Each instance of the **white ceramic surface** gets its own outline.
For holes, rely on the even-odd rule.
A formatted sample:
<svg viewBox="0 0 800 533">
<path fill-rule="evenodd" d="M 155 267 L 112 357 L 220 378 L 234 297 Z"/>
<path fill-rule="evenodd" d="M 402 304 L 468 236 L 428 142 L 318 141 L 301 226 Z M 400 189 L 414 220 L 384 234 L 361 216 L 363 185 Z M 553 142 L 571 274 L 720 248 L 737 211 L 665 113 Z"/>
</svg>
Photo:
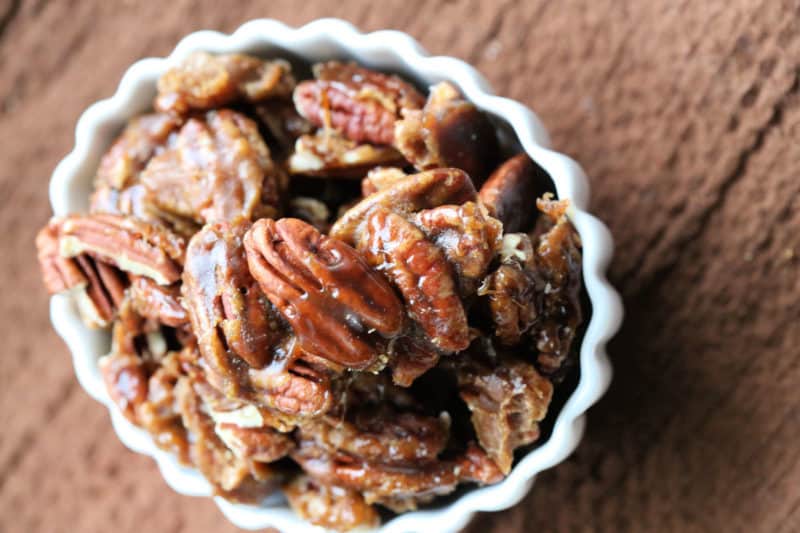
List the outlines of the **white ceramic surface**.
<svg viewBox="0 0 800 533">
<path fill-rule="evenodd" d="M 473 103 L 507 122 L 522 147 L 552 177 L 559 197 L 571 199 L 570 217 L 582 238 L 584 283 L 592 305 L 591 319 L 580 347 L 580 381 L 557 417 L 551 436 L 524 457 L 502 483 L 470 491 L 446 506 L 404 514 L 383 525 L 379 532 L 447 532 L 460 530 L 477 511 L 500 511 L 517 503 L 531 488 L 536 474 L 564 460 L 576 447 L 584 431 L 586 411 L 608 388 L 612 373 L 604 346 L 617 330 L 623 317 L 620 298 L 604 277 L 613 249 L 612 239 L 606 227 L 586 211 L 590 193 L 587 180 L 579 166 L 569 158 L 548 148 L 549 138 L 536 115 L 520 103 L 494 95 L 485 79 L 470 65 L 451 57 L 431 57 L 408 35 L 393 30 L 362 34 L 347 22 L 334 19 L 321 19 L 296 29 L 273 20 L 253 20 L 230 35 L 209 31 L 194 32 L 183 39 L 168 58 L 147 58 L 132 65 L 125 74 L 114 96 L 91 105 L 77 121 L 75 149 L 55 168 L 50 184 L 50 201 L 56 215 L 85 211 L 97 163 L 127 119 L 150 108 L 159 74 L 193 51 L 226 52 L 245 52 L 263 55 L 278 55 L 287 50 L 299 58 L 311 62 L 332 58 L 351 58 L 363 64 L 408 75 L 427 85 L 446 79 L 454 82 Z M 148 434 L 129 423 L 109 400 L 101 381 L 96 360 L 109 350 L 109 334 L 88 329 L 80 321 L 74 303 L 65 295 L 51 298 L 51 321 L 72 352 L 75 373 L 86 392 L 109 408 L 114 428 L 122 442 L 130 449 L 154 457 L 168 485 L 184 495 L 210 496 L 210 485 L 195 470 L 180 466 L 172 456 L 156 448 Z M 234 524 L 247 530 L 273 526 L 287 532 L 318 532 L 322 529 L 307 524 L 295 516 L 278 495 L 262 507 L 232 504 L 216 497 L 220 509 Z"/>
</svg>

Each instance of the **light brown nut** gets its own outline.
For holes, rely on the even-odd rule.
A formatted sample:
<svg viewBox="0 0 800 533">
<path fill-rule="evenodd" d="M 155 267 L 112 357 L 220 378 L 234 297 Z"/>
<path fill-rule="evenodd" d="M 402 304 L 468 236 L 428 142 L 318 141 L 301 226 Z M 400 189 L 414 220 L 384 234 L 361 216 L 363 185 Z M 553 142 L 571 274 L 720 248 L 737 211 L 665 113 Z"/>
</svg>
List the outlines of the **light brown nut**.
<svg viewBox="0 0 800 533">
<path fill-rule="evenodd" d="M 144 317 L 172 327 L 179 327 L 189 324 L 189 319 L 180 302 L 180 286 L 176 284 L 167 286 L 159 285 L 150 278 L 142 276 L 130 276 L 131 282 L 128 293 L 133 309 L 139 314 Z"/>
<path fill-rule="evenodd" d="M 106 214 L 95 214 L 91 215 L 72 215 L 64 219 L 60 227 L 59 240 L 60 254 L 64 257 L 74 257 L 84 254 L 89 254 L 101 262 L 109 263 L 128 273 L 150 277 L 159 284 L 168 285 L 180 279 L 185 247 L 184 240 L 163 227 L 130 217 Z"/>
<path fill-rule="evenodd" d="M 403 109 L 420 109 L 425 99 L 413 86 L 398 77 L 369 70 L 351 63 L 331 62 L 314 65 L 315 80 L 300 82 L 294 92 L 294 102 L 299 113 L 318 127 L 332 127 L 353 141 L 377 144 L 392 144 L 394 137 L 394 126 Z"/>
<path fill-rule="evenodd" d="M 366 197 L 374 193 L 392 186 L 397 183 L 409 177 L 404 171 L 396 167 L 382 167 L 378 166 L 368 171 L 366 176 L 362 181 L 362 196 Z"/>
<path fill-rule="evenodd" d="M 312 226 L 298 219 L 282 219 L 278 221 L 263 219 L 255 223 L 244 239 L 250 270 L 266 295 L 292 327 L 303 352 L 344 367 L 356 369 L 367 369 L 379 361 L 379 337 L 389 338 L 398 334 L 403 324 L 402 305 L 384 279 L 369 267 L 354 250 L 339 240 L 322 235 Z"/>
<path fill-rule="evenodd" d="M 147 400 L 148 377 L 144 362 L 141 358 L 134 354 L 121 352 L 113 352 L 99 359 L 99 368 L 109 396 L 126 418 L 135 424 L 139 423 L 136 414 L 137 407 Z"/>
<path fill-rule="evenodd" d="M 79 266 L 72 258 L 65 258 L 60 255 L 59 238 L 59 231 L 62 219 L 53 219 L 39 231 L 36 237 L 37 256 L 44 284 L 49 294 L 58 294 L 79 286 L 85 286 L 88 281 Z"/>
<path fill-rule="evenodd" d="M 230 449 L 239 457 L 243 459 L 268 463 L 273 462 L 286 456 L 295 446 L 294 441 L 286 435 L 268 427 L 245 427 L 229 422 L 217 422 L 215 426 L 216 433 L 226 445 Z"/>
<path fill-rule="evenodd" d="M 474 202 L 467 202 L 458 206 L 453 205 L 441 206 L 416 213 L 413 220 L 417 226 L 423 230 L 427 237 L 443 251 L 456 273 L 462 298 L 475 293 L 489 266 L 500 246 L 503 227 L 498 220 L 490 216 L 482 206 Z"/>
<path fill-rule="evenodd" d="M 474 201 L 477 196 L 469 176 L 459 169 L 448 168 L 427 171 L 412 175 L 365 198 L 344 213 L 331 228 L 330 235 L 351 245 L 355 242 L 358 229 L 365 219 L 367 212 L 376 206 L 382 206 L 397 212 L 410 213 L 447 204 L 461 204 L 468 201 Z"/>
<path fill-rule="evenodd" d="M 169 148 L 151 159 L 141 174 L 141 180 L 148 192 L 147 201 L 161 211 L 200 223 L 232 220 L 237 217 L 276 216 L 280 205 L 281 183 L 280 169 L 272 162 L 269 150 L 260 135 L 255 123 L 246 116 L 234 111 L 224 109 L 191 118 L 185 123 Z"/>
<path fill-rule="evenodd" d="M 537 216 L 537 212 L 533 207 L 537 186 L 537 167 L 527 154 L 523 152 L 509 159 L 494 171 L 479 192 L 479 199 L 487 208 L 490 214 L 501 221 L 505 232 L 510 233 L 530 230 Z"/>
<path fill-rule="evenodd" d="M 402 164 L 403 159 L 402 155 L 390 146 L 378 146 L 370 144 L 360 144 L 344 137 L 336 131 L 320 129 L 314 134 L 304 135 L 297 139 L 293 152 L 288 160 L 288 169 L 291 174 L 299 174 L 311 176 L 361 178 L 369 168 L 380 165 Z"/>
<path fill-rule="evenodd" d="M 380 522 L 379 516 L 373 507 L 367 504 L 359 492 L 349 489 L 320 483 L 307 476 L 299 475 L 288 484 L 284 486 L 284 492 L 292 509 L 302 518 L 313 524 L 338 531 L 347 531 L 358 527 L 367 528 L 377 527 Z"/>
<path fill-rule="evenodd" d="M 442 352 L 456 352 L 466 349 L 469 344 L 469 333 L 465 310 L 459 297 L 452 271 L 443 252 L 426 238 L 422 231 L 401 216 L 381 206 L 376 206 L 367 215 L 363 230 L 359 233 L 356 246 L 369 264 L 378 269 L 396 286 L 405 300 L 407 313 L 421 328 L 433 344 Z"/>
<path fill-rule="evenodd" d="M 416 379 L 435 366 L 439 360 L 440 354 L 429 342 L 417 336 L 409 336 L 397 339 L 392 346 L 392 357 L 389 363 L 392 373 L 392 379 L 394 384 L 404 387 L 409 387 Z"/>
<path fill-rule="evenodd" d="M 464 99 L 456 88 L 448 82 L 443 82 L 433 86 L 423 110 L 408 110 L 403 112 L 403 119 L 395 124 L 394 143 L 407 160 L 420 170 L 442 167 L 454 167 L 462 169 L 470 176 L 477 186 L 483 182 L 490 172 L 496 158 L 498 149 L 496 133 L 494 128 L 486 115 L 472 104 Z"/>
<path fill-rule="evenodd" d="M 294 361 L 295 356 L 280 368 L 249 369 L 249 378 L 253 389 L 248 398 L 259 404 L 294 418 L 283 421 L 293 426 L 299 419 L 317 416 L 328 411 L 332 403 L 331 385 L 328 376 L 303 365 L 301 361 Z M 297 344 L 292 336 L 284 343 L 290 346 L 289 350 L 293 350 L 292 346 Z"/>
<path fill-rule="evenodd" d="M 230 54 L 214 55 L 204 52 L 194 52 L 180 63 L 163 74 L 158 82 L 158 95 L 155 101 L 156 110 L 177 115 L 184 115 L 191 111 L 202 111 L 221 107 L 236 101 L 256 102 L 275 97 L 288 97 L 294 88 L 295 83 L 289 63 L 283 60 L 266 61 L 243 54 Z"/>
<path fill-rule="evenodd" d="M 507 359 L 494 366 L 476 360 L 462 362 L 457 371 L 460 395 L 472 413 L 472 423 L 481 446 L 504 474 L 508 474 L 511 469 L 514 451 L 517 447 L 532 443 L 540 436 L 538 422 L 545 418 L 552 396 L 553 386 L 546 378 L 539 374 L 531 363 Z"/>
<path fill-rule="evenodd" d="M 137 183 L 139 174 L 144 168 L 149 159 L 163 150 L 170 135 L 178 130 L 180 126 L 180 121 L 170 115 L 162 114 L 145 114 L 130 120 L 121 134 L 101 160 L 95 179 L 95 188 L 107 186 L 119 191 Z"/>
<path fill-rule="evenodd" d="M 248 271 L 243 241 L 249 222 L 239 219 L 231 223 L 223 222 L 207 225 L 193 237 L 189 244 L 183 277 L 182 294 L 203 361 L 215 378 L 214 382 L 229 396 L 239 395 L 242 385 L 247 383 L 247 371 L 249 367 L 261 368 L 270 362 L 272 348 L 281 334 L 281 330 L 260 287 Z"/>
</svg>

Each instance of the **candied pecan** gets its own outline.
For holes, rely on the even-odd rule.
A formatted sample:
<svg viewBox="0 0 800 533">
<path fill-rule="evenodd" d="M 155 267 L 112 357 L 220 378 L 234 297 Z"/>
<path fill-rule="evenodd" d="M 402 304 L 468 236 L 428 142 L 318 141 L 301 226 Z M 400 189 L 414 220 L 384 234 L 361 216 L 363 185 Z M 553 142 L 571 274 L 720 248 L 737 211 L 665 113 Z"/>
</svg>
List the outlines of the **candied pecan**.
<svg viewBox="0 0 800 533">
<path fill-rule="evenodd" d="M 283 60 L 266 61 L 243 54 L 230 54 L 214 55 L 204 52 L 194 52 L 177 65 L 163 74 L 158 81 L 158 95 L 155 101 L 156 110 L 178 115 L 184 115 L 193 110 L 207 110 L 224 106 L 235 101 L 256 102 L 275 97 L 288 97 L 294 88 L 295 83 L 289 63 Z"/>
<path fill-rule="evenodd" d="M 383 206 L 397 212 L 411 213 L 423 209 L 431 208 L 446 204 L 460 204 L 477 199 L 475 189 L 469 177 L 462 170 L 450 168 L 451 169 L 437 169 L 415 174 L 365 198 L 344 213 L 331 228 L 330 235 L 352 245 L 356 239 L 356 232 L 365 219 L 367 212 L 376 206 Z"/>
<path fill-rule="evenodd" d="M 122 190 L 138 182 L 138 176 L 152 156 L 160 152 L 166 144 L 169 136 L 180 128 L 180 121 L 169 115 L 156 113 L 141 115 L 130 120 L 121 134 L 101 160 L 95 179 L 95 187 L 108 186 L 116 190 Z"/>
<path fill-rule="evenodd" d="M 436 365 L 440 357 L 439 352 L 427 341 L 417 336 L 406 336 L 396 340 L 392 347 L 392 358 L 389 363 L 392 373 L 393 382 L 397 385 L 404 387 L 409 387 L 420 376 Z"/>
<path fill-rule="evenodd" d="M 75 257 L 85 253 L 91 255 L 101 262 L 109 263 L 128 273 L 147 276 L 162 285 L 168 285 L 180 279 L 185 246 L 184 240 L 163 227 L 134 218 L 108 214 L 95 214 L 91 215 L 72 215 L 64 219 L 60 225 L 59 240 L 60 252 L 63 257 Z"/>
<path fill-rule="evenodd" d="M 407 160 L 420 170 L 442 167 L 454 167 L 462 169 L 472 178 L 476 185 L 480 185 L 491 170 L 498 148 L 495 130 L 487 116 L 472 104 L 464 99 L 453 85 L 447 82 L 442 82 L 432 87 L 427 102 L 422 110 L 404 110 L 403 119 L 396 122 L 394 133 L 394 143 Z"/>
<path fill-rule="evenodd" d="M 120 352 L 113 352 L 99 359 L 99 366 L 102 377 L 111 400 L 115 403 L 125 417 L 133 423 L 138 424 L 136 413 L 136 408 L 147 399 L 148 376 L 143 360 L 135 354 Z"/>
<path fill-rule="evenodd" d="M 381 271 L 398 289 L 403 296 L 409 316 L 417 322 L 434 345 L 443 352 L 455 352 L 465 349 L 469 344 L 469 334 L 465 310 L 459 297 L 451 269 L 443 252 L 426 238 L 422 231 L 401 216 L 379 205 L 373 208 L 367 215 L 363 230 L 358 235 L 356 246 L 368 263 Z"/>
<path fill-rule="evenodd" d="M 275 147 L 280 154 L 287 155 L 293 148 L 297 139 L 303 135 L 312 133 L 315 129 L 313 125 L 304 118 L 299 115 L 291 99 L 271 99 L 257 104 L 252 107 L 253 114 L 262 126 L 265 133 L 265 138 L 271 147 Z"/>
<path fill-rule="evenodd" d="M 297 139 L 293 152 L 288 160 L 288 169 L 291 174 L 301 174 L 311 176 L 321 176 L 361 178 L 369 168 L 379 165 L 401 164 L 403 160 L 402 155 L 390 146 L 377 146 L 369 144 L 360 144 L 344 137 L 335 131 L 321 129 L 314 134 L 304 135 Z"/>
<path fill-rule="evenodd" d="M 193 237 L 189 244 L 183 278 L 182 292 L 192 327 L 198 340 L 198 348 L 209 371 L 215 374 L 222 389 L 227 395 L 236 395 L 246 378 L 247 367 L 261 368 L 269 362 L 270 350 L 280 333 L 279 326 L 259 285 L 249 272 L 242 240 L 250 224 L 246 220 L 238 219 L 232 222 L 220 222 L 207 225 Z"/>
<path fill-rule="evenodd" d="M 418 212 L 413 219 L 417 226 L 421 228 L 428 238 L 442 249 L 457 275 L 461 296 L 473 295 L 500 245 L 503 228 L 500 222 L 487 214 L 485 208 L 474 202 L 467 202 L 459 206 L 448 205 Z"/>
<path fill-rule="evenodd" d="M 376 144 L 392 144 L 394 137 L 395 121 L 400 117 L 403 110 L 422 108 L 424 97 L 411 85 L 398 77 L 369 70 L 354 64 L 331 61 L 326 63 L 317 64 L 313 68 L 316 79 L 299 83 L 294 92 L 294 102 L 299 113 L 318 127 L 332 127 L 342 132 L 345 137 L 357 142 L 368 142 Z"/>
<path fill-rule="evenodd" d="M 186 313 L 179 300 L 180 294 L 180 287 L 176 284 L 168 286 L 159 285 L 150 278 L 142 276 L 130 276 L 131 284 L 128 293 L 134 310 L 142 316 L 172 327 L 178 327 L 188 324 L 189 320 Z"/>
<path fill-rule="evenodd" d="M 369 267 L 353 249 L 339 240 L 322 235 L 312 226 L 298 219 L 282 219 L 278 221 L 263 219 L 256 222 L 246 235 L 244 241 L 250 269 L 264 292 L 292 327 L 302 349 L 306 353 L 346 368 L 365 369 L 378 363 L 379 349 L 375 333 L 386 338 L 398 334 L 403 324 L 402 305 L 384 279 Z"/>
<path fill-rule="evenodd" d="M 280 202 L 282 172 L 272 161 L 269 150 L 260 135 L 254 122 L 246 116 L 231 110 L 223 109 L 189 119 L 181 129 L 173 143 L 162 153 L 152 158 L 141 174 L 141 180 L 148 192 L 147 200 L 160 211 L 200 223 L 232 220 L 237 217 L 276 216 Z"/>
<path fill-rule="evenodd" d="M 540 436 L 538 422 L 545 418 L 552 395 L 553 385 L 530 364 L 522 361 L 506 359 L 493 366 L 476 360 L 464 361 L 459 366 L 457 372 L 460 394 L 472 414 L 471 420 L 481 446 L 504 474 L 508 474 L 511 469 L 514 451 L 517 447 L 532 443 Z"/>
<path fill-rule="evenodd" d="M 299 475 L 283 487 L 286 496 L 291 507 L 299 516 L 313 524 L 340 531 L 346 531 L 359 527 L 369 528 L 378 527 L 380 520 L 378 515 L 373 507 L 366 503 L 358 491 L 320 483 L 304 475 Z"/>
<path fill-rule="evenodd" d="M 491 174 L 478 193 L 479 199 L 487 208 L 490 214 L 500 220 L 506 233 L 510 233 L 530 230 L 537 214 L 536 210 L 531 208 L 536 192 L 537 167 L 527 154 L 523 152 L 507 160 Z"/>
<path fill-rule="evenodd" d="M 225 444 L 240 458 L 263 462 L 273 462 L 287 455 L 294 447 L 294 441 L 287 436 L 269 427 L 243 427 L 233 423 L 222 422 L 215 425 L 215 431 Z"/>
<path fill-rule="evenodd" d="M 361 183 L 362 196 L 366 197 L 374 193 L 387 188 L 409 177 L 404 171 L 396 167 L 382 167 L 378 166 L 368 171 L 366 176 Z"/>
<path fill-rule="evenodd" d="M 294 424 L 300 418 L 317 416 L 325 412 L 331 407 L 332 397 L 330 389 L 330 381 L 326 375 L 304 366 L 299 362 L 294 362 L 293 358 L 282 368 L 277 370 L 269 367 L 262 369 L 250 369 L 249 377 L 253 390 L 250 397 L 254 402 L 296 418 L 290 422 Z M 297 344 L 294 337 L 290 337 L 286 342 L 291 346 L 289 350 Z"/>
</svg>

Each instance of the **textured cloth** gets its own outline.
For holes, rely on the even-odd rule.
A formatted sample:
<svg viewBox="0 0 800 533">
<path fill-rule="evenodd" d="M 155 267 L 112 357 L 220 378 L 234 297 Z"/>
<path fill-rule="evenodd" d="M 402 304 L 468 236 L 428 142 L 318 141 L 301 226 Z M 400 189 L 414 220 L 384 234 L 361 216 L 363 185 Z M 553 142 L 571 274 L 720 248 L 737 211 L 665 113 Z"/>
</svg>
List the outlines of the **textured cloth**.
<svg viewBox="0 0 800 533">
<path fill-rule="evenodd" d="M 168 489 L 151 459 L 127 451 L 115 438 L 106 410 L 83 393 L 74 377 L 68 352 L 49 325 L 46 297 L 35 265 L 34 234 L 50 215 L 46 189 L 50 172 L 72 145 L 75 119 L 88 104 L 112 93 L 127 65 L 144 56 L 167 54 L 183 34 L 205 27 L 231 31 L 250 18 L 269 16 L 297 25 L 321 16 L 341 16 L 365 29 L 396 28 L 409 32 L 433 53 L 457 56 L 477 65 L 500 94 L 521 100 L 539 113 L 558 148 L 579 160 L 593 181 L 592 210 L 610 225 L 618 245 L 610 276 L 625 296 L 628 320 L 610 350 L 616 373 L 610 392 L 590 413 L 585 437 L 577 452 L 564 464 L 540 475 L 531 494 L 510 511 L 479 516 L 467 530 L 474 533 L 540 531 L 797 531 L 800 527 L 800 394 L 800 147 L 800 4 L 778 0 L 447 2 L 406 0 L 318 2 L 109 2 L 98 0 L 51 2 L 2 0 L 0 4 L 0 224 L 5 233 L 0 243 L 0 334 L 5 348 L 0 369 L 0 532 L 118 532 L 225 533 L 235 531 L 210 500 L 180 496 Z"/>
</svg>

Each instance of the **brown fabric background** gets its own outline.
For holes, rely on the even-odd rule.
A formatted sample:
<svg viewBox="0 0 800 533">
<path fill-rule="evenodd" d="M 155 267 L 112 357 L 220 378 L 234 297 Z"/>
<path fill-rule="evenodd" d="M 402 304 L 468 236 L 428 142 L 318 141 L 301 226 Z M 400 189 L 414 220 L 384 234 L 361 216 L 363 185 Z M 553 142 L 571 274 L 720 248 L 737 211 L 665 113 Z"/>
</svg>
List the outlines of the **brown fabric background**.
<svg viewBox="0 0 800 533">
<path fill-rule="evenodd" d="M 183 34 L 206 27 L 229 31 L 250 18 L 269 15 L 297 25 L 323 15 L 345 17 L 364 29 L 396 28 L 409 32 L 434 53 L 458 56 L 476 65 L 501 93 L 530 104 L 549 127 L 556 147 L 580 161 L 593 181 L 593 210 L 610 225 L 618 244 L 610 275 L 625 297 L 628 321 L 610 349 L 617 372 L 610 393 L 591 411 L 585 441 L 566 463 L 540 476 L 532 493 L 511 511 L 479 516 L 467 530 L 473 533 L 539 531 L 734 531 L 787 532 L 800 530 L 800 258 L 800 3 L 782 0 L 447 2 L 404 0 L 318 2 L 64 1 L 55 2 L 0 0 L 0 296 L 2 355 L 0 389 L 0 532 L 233 532 L 211 501 L 178 496 L 165 485 L 152 461 L 128 451 L 115 439 L 106 411 L 84 394 L 75 381 L 66 348 L 48 325 L 47 302 L 34 261 L 33 236 L 48 217 L 47 182 L 54 165 L 72 147 L 74 122 L 87 104 L 112 93 L 126 67 L 140 57 L 167 54 Z"/>
</svg>

